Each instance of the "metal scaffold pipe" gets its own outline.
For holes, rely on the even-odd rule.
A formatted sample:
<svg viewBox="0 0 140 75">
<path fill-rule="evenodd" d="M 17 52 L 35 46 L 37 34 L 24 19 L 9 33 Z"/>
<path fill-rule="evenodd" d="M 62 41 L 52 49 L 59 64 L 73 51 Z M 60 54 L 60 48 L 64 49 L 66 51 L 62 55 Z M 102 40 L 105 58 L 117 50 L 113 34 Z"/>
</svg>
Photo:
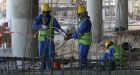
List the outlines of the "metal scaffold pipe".
<svg viewBox="0 0 140 75">
<path fill-rule="evenodd" d="M 119 27 L 123 27 L 127 29 L 128 29 L 128 0 L 116 0 L 116 25 L 114 26 Z"/>
<path fill-rule="evenodd" d="M 93 39 L 97 42 L 101 40 L 102 38 L 102 0 L 87 0 L 87 10 L 91 20 L 92 24 L 92 25 Z"/>
</svg>

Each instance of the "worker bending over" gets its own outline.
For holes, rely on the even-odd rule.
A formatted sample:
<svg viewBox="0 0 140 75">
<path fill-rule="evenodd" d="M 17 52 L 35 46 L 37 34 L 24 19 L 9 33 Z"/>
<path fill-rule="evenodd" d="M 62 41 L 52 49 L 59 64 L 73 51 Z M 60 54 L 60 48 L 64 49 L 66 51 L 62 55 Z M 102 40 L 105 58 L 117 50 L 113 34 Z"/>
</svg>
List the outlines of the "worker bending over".
<svg viewBox="0 0 140 75">
<path fill-rule="evenodd" d="M 100 63 L 102 67 L 102 68 L 106 70 L 107 69 L 114 70 L 116 66 L 117 65 L 121 65 L 119 66 L 123 65 L 125 60 L 122 59 L 125 59 L 125 52 L 121 45 L 113 44 L 113 42 L 112 41 L 108 41 L 105 43 L 105 47 L 107 48 L 107 51 L 101 56 Z"/>
</svg>

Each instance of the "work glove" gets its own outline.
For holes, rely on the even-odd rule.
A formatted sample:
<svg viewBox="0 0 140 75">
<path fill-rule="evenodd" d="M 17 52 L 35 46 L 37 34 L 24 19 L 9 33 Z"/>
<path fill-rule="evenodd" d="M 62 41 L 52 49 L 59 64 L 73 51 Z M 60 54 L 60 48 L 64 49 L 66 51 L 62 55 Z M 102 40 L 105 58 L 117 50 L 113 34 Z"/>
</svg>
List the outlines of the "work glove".
<svg viewBox="0 0 140 75">
<path fill-rule="evenodd" d="M 47 26 L 46 25 L 42 25 L 41 28 L 43 29 L 47 29 Z"/>
<path fill-rule="evenodd" d="M 64 40 L 66 40 L 66 41 L 72 38 L 72 34 L 66 34 L 66 36 Z"/>
</svg>

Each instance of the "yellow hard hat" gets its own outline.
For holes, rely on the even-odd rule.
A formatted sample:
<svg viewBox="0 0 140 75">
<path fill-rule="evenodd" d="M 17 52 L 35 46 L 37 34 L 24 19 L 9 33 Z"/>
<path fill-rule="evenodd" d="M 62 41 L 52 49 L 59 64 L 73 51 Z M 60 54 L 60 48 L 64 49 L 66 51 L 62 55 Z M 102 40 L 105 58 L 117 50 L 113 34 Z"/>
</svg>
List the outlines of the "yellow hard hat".
<svg viewBox="0 0 140 75">
<path fill-rule="evenodd" d="M 86 10 L 85 6 L 81 5 L 78 5 L 77 9 L 77 13 L 80 14 L 84 12 L 86 12 Z"/>
<path fill-rule="evenodd" d="M 106 49 L 107 48 L 112 45 L 113 45 L 113 42 L 111 41 L 106 41 L 105 44 Z"/>
<path fill-rule="evenodd" d="M 41 6 L 41 10 L 42 12 L 46 12 L 51 11 L 51 10 L 48 4 L 42 4 Z"/>
</svg>

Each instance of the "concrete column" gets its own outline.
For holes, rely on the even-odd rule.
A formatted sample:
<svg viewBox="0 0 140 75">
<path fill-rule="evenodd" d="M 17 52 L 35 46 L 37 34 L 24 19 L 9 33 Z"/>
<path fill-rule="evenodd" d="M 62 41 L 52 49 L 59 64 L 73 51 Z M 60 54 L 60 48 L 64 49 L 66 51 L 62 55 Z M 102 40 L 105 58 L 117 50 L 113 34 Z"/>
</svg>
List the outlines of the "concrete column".
<svg viewBox="0 0 140 75">
<path fill-rule="evenodd" d="M 30 37 L 28 34 L 29 33 L 35 32 L 32 29 L 32 24 L 35 17 L 37 16 L 38 12 L 38 0 L 7 0 L 7 17 L 8 21 L 12 21 L 9 23 L 11 23 L 12 29 L 11 31 L 15 33 L 12 33 L 12 56 L 15 57 L 23 57 L 25 54 L 25 57 L 33 56 L 30 54 L 33 53 L 33 55 L 37 48 L 35 41 L 36 43 L 35 39 L 33 39 L 31 35 Z M 33 40 L 30 42 L 30 41 L 32 38 Z"/>
<path fill-rule="evenodd" d="M 127 29 L 128 29 L 128 0 L 116 0 L 116 27 L 120 27 L 121 26 Z"/>
<path fill-rule="evenodd" d="M 87 8 L 88 14 L 90 17 L 92 24 L 93 40 L 96 42 L 97 42 L 101 40 L 102 36 L 102 0 L 87 0 Z"/>
</svg>

